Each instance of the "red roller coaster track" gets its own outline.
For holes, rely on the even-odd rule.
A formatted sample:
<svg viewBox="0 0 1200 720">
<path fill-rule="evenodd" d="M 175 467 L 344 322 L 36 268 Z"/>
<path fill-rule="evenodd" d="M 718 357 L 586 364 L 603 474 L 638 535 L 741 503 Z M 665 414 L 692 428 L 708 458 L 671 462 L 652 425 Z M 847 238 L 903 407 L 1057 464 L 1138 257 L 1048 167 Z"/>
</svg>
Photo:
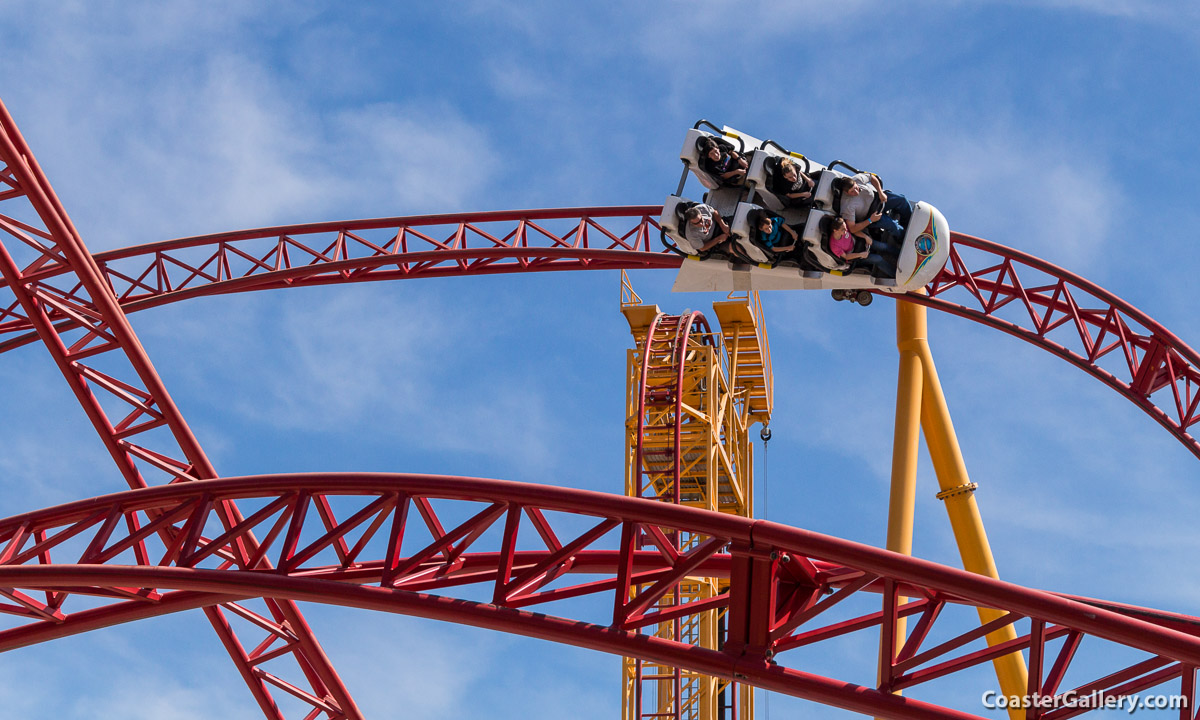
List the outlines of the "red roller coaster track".
<svg viewBox="0 0 1200 720">
<path fill-rule="evenodd" d="M 115 295 L 72 224 L 7 111 L 0 104 L 0 163 L 0 228 L 19 241 L 16 257 L 7 245 L 0 245 L 0 271 L 15 299 L 6 312 L 18 312 L 38 333 L 130 488 L 144 488 L 153 482 L 205 481 L 218 475 L 175 405 L 133 331 Z M 357 718 L 363 717 L 293 600 L 263 598 L 264 611 L 209 603 L 203 610 L 266 718 L 283 720 L 284 712 L 271 694 L 273 687 L 310 702 L 311 710 L 306 717 Z M 41 269 L 53 267 L 77 289 L 72 297 L 63 297 L 35 278 Z M 247 647 L 226 616 L 227 611 L 243 617 L 268 636 Z M 253 538 L 246 538 L 234 548 L 244 567 L 260 567 Z M 277 627 L 288 627 L 287 641 L 271 654 L 259 655 L 254 648 L 273 642 Z M 221 521 L 231 528 L 243 519 L 233 503 L 220 504 Z M 73 318 L 83 329 L 53 324 L 54 315 Z"/>
<path fill-rule="evenodd" d="M 889 693 L 899 689 L 918 693 L 927 682 L 971 670 L 994 657 L 1022 649 L 1031 653 L 1031 693 L 1067 698 L 1097 692 L 1131 694 L 1178 680 L 1179 693 L 1193 699 L 1200 656 L 1200 621 L 1133 608 L 1111 609 L 795 528 L 653 501 L 570 489 L 479 479 L 427 476 L 326 474 L 236 478 L 135 490 L 25 514 L 0 521 L 0 582 L 9 601 L 0 607 L 26 623 L 0 632 L 0 651 L 197 605 L 197 592 L 220 598 L 270 596 L 346 605 L 475 625 L 673 665 L 856 711 L 897 718 L 975 718 L 979 716 Z M 906 616 L 916 616 L 916 626 L 905 645 L 881 652 L 882 683 L 876 688 L 791 667 L 791 650 L 816 649 L 851 633 L 877 631 Z M 728 610 L 728 631 L 719 651 L 640 633 L 639 628 L 715 608 Z M 1060 686 L 1084 641 L 1104 639 L 1138 653 L 1091 682 L 1067 690 Z M 654 603 L 685 575 L 729 578 L 730 590 L 710 600 L 659 609 Z M 993 648 L 971 649 L 985 633 L 1010 623 L 1027 626 L 1014 641 Z M 834 608 L 865 592 L 882 596 L 884 611 L 841 614 Z M 982 628 L 968 615 L 945 611 L 954 606 L 998 608 L 1007 614 Z M 256 509 L 235 526 L 226 529 L 220 507 L 233 502 Z M 689 551 L 678 550 L 669 538 L 683 531 L 697 539 Z M 1043 715 L 1046 719 L 1072 717 L 1087 708 L 1066 708 Z M 238 547 L 254 543 L 255 556 L 245 561 Z M 82 610 L 71 609 L 79 596 L 89 599 Z M 94 608 L 97 596 L 111 604 Z"/>
<path fill-rule="evenodd" d="M 182 239 L 96 254 L 95 259 L 126 313 L 188 298 L 254 290 L 363 281 L 560 270 L 676 268 L 682 259 L 655 247 L 661 206 L 641 206 L 478 213 L 293 225 Z M 1199 458 L 1200 443 L 1189 431 L 1200 418 L 1200 355 L 1161 325 L 1121 299 L 1077 275 L 1022 252 L 955 232 L 949 263 L 927 288 L 927 296 L 907 295 L 906 299 L 999 329 L 1069 361 L 1123 395 L 1165 427 Z M 60 264 L 46 262 L 29 274 L 29 279 L 65 308 L 49 310 L 49 319 L 62 329 L 79 327 L 79 306 L 87 306 L 78 280 Z M 40 337 L 15 301 L 0 310 L 0 352 L 35 341 Z"/>
<path fill-rule="evenodd" d="M 203 607 L 267 718 L 284 716 L 270 693 L 282 691 L 305 702 L 306 718 L 361 716 L 293 603 L 300 598 L 466 622 L 671 664 L 885 717 L 975 717 L 893 694 L 1022 649 L 1030 654 L 1030 691 L 1055 695 L 1084 638 L 1101 638 L 1143 655 L 1074 690 L 1130 693 L 1178 679 L 1181 694 L 1195 700 L 1200 643 L 1194 619 L 1050 595 L 792 528 L 641 501 L 489 481 L 438 478 L 314 476 L 219 480 L 129 326 L 126 313 L 190 297 L 281 287 L 390 279 L 556 270 L 678 267 L 680 258 L 655 248 L 657 207 L 572 209 L 400 218 L 273 228 L 174 241 L 92 256 L 86 249 L 12 120 L 0 105 L 0 228 L 15 242 L 0 247 L 0 269 L 12 298 L 0 301 L 0 351 L 42 340 L 133 491 L 2 520 L 1 610 L 23 623 L 0 632 L 0 648 L 7 649 L 175 610 Z M 1132 400 L 1200 457 L 1200 446 L 1188 431 L 1198 418 L 1198 355 L 1153 320 L 1101 288 L 1036 258 L 968 236 L 954 235 L 950 262 L 917 302 L 1001 329 L 1072 362 Z M 730 591 L 709 603 L 729 610 L 729 630 L 722 651 L 675 645 L 636 632 L 639 627 L 671 619 L 652 607 L 658 591 L 697 570 L 730 577 Z M 880 686 L 856 685 L 788 668 L 786 653 L 867 628 L 891 625 L 909 614 L 918 620 L 904 647 L 880 649 Z M 533 613 L 523 608 L 609 593 L 608 614 L 592 619 Z M 949 606 L 984 605 L 1007 613 L 991 625 L 947 631 Z M 884 610 L 830 621 L 835 605 L 866 592 L 882 594 Z M 967 646 L 998 626 L 1021 621 L 1029 629 L 1002 647 L 969 651 Z M 224 613 L 248 619 L 266 638 L 247 647 L 234 633 Z M 664 538 L 667 528 L 708 537 L 695 550 L 680 552 Z M 450 523 L 434 503 L 482 503 L 474 514 Z M 555 512 L 594 518 L 581 534 L 550 520 Z M 416 509 L 427 534 L 418 548 L 409 544 L 410 509 Z M 1083 712 L 1079 707 L 1034 712 L 1030 717 L 1063 718 Z M 102 607 L 75 608 L 79 595 L 109 599 Z M 953 638 L 928 647 L 933 628 Z M 266 611 L 251 610 L 245 601 L 264 596 Z M 637 537 L 648 538 L 656 550 L 635 551 Z M 595 577 L 573 585 L 567 580 L 581 572 Z M 596 544 L 616 535 L 616 548 Z M 628 602 L 633 583 L 644 590 Z M 234 501 L 255 508 L 245 516 Z M 680 615 L 706 608 L 679 607 Z"/>
</svg>

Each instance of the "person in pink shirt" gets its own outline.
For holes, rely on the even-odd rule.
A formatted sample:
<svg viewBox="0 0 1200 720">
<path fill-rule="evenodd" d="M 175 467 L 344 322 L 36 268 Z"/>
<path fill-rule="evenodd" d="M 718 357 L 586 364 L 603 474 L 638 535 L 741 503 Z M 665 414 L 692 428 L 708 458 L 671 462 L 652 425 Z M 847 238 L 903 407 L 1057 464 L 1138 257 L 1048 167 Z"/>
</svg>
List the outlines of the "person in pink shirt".
<svg viewBox="0 0 1200 720">
<path fill-rule="evenodd" d="M 866 244 L 862 251 L 855 252 L 856 236 L 851 233 L 844 218 L 837 216 L 827 216 L 821 220 L 821 231 L 829 235 L 829 249 L 831 254 L 841 262 L 849 264 L 850 268 L 861 267 L 870 267 L 874 273 L 894 278 L 896 270 L 895 261 L 876 249 L 873 251 L 871 239 L 864 234 L 857 235 Z"/>
</svg>

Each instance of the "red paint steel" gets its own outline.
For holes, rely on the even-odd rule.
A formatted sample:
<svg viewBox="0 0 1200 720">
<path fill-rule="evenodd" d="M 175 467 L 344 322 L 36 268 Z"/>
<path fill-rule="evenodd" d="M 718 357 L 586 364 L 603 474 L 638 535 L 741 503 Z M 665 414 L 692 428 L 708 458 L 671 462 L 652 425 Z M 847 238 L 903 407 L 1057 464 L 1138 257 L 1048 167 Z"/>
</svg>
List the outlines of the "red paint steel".
<svg viewBox="0 0 1200 720">
<path fill-rule="evenodd" d="M 149 478 L 163 482 L 208 480 L 218 475 L 170 396 L 133 331 L 116 295 L 61 205 L 4 105 L 0 102 L 0 165 L 0 228 L 16 241 L 15 245 L 0 244 L 0 270 L 14 299 L 0 314 L 0 323 L 23 319 L 41 338 L 130 488 L 147 487 Z M 238 640 L 220 604 L 203 609 L 266 718 L 283 720 L 284 714 L 272 696 L 271 685 L 298 696 L 331 720 L 362 716 L 293 600 L 263 599 L 266 615 L 238 608 L 265 629 L 286 625 L 287 633 L 272 630 L 266 645 L 283 643 L 282 652 L 258 658 Z M 253 537 L 243 537 L 236 549 L 236 560 L 246 566 L 255 549 Z M 235 505 L 222 503 L 217 509 L 226 528 L 242 521 Z M 51 272 L 74 289 L 65 295 L 41 279 Z M 74 328 L 54 321 L 65 316 L 78 323 Z"/>
<path fill-rule="evenodd" d="M 477 213 L 289 226 L 172 241 L 91 256 L 9 116 L 0 104 L 0 229 L 16 242 L 0 248 L 6 296 L 0 303 L 0 352 L 42 340 L 131 488 L 146 486 L 145 471 L 168 481 L 202 480 L 208 494 L 183 486 L 151 488 L 21 516 L 2 523 L 0 610 L 26 623 L 0 632 L 0 647 L 10 648 L 167 612 L 204 607 L 267 718 L 282 717 L 267 685 L 305 700 L 310 718 L 360 716 L 294 605 L 296 599 L 336 602 L 492 627 L 693 669 L 884 717 L 975 717 L 776 664 L 786 653 L 920 613 L 917 624 L 903 648 L 884 648 L 879 662 L 885 689 L 919 687 L 934 678 L 965 672 L 1003 652 L 1027 648 L 1032 659 L 1031 689 L 1057 694 L 1084 638 L 1102 638 L 1151 655 L 1074 689 L 1134 692 L 1178 679 L 1182 693 L 1195 701 L 1200 639 L 1195 618 L 1041 593 L 797 529 L 678 508 L 490 481 L 437 478 L 461 499 L 485 499 L 491 504 L 447 532 L 429 498 L 446 499 L 428 478 L 319 476 L 220 481 L 135 337 L 124 314 L 189 297 L 283 287 L 406 278 L 562 270 L 677 267 L 681 259 L 654 247 L 659 206 Z M 948 264 L 922 295 L 904 298 L 1003 330 L 1075 364 L 1134 402 L 1200 457 L 1191 428 L 1200 417 L 1200 356 L 1161 325 L 1119 298 L 1068 271 L 1015 250 L 956 232 Z M 667 587 L 686 567 L 730 576 L 731 592 L 704 605 L 728 608 L 728 640 L 720 653 L 637 634 L 645 624 L 685 617 L 687 607 L 656 611 L 615 601 L 605 624 L 535 614 L 522 608 L 609 592 L 627 597 L 632 584 Z M 944 631 L 947 604 L 980 604 L 1008 611 L 1001 624 L 1029 620 L 1029 632 L 997 649 L 967 650 L 989 627 L 957 630 L 937 647 L 923 647 L 934 626 Z M 654 527 L 711 536 L 696 554 L 640 553 L 631 539 Z M 821 624 L 838 604 L 862 592 L 883 593 L 885 610 Z M 224 612 L 244 617 L 267 630 L 269 639 L 248 651 L 232 633 Z M 547 508 L 594 516 L 598 522 L 583 534 L 568 534 L 543 514 Z M 433 539 L 424 549 L 405 548 L 402 534 L 412 506 Z M 492 604 L 427 593 L 491 583 Z M 291 656 L 302 679 L 295 683 L 265 669 L 266 660 Z M 331 497 L 344 504 L 346 491 L 375 496 L 340 522 Z M 515 549 L 524 517 L 547 550 L 533 554 Z M 468 553 L 503 515 L 500 549 Z M 267 496 L 272 502 L 244 518 L 232 502 Z M 112 601 L 107 606 L 73 609 L 81 589 Z M 264 615 L 233 599 L 272 595 Z M 87 536 L 74 564 L 50 561 Z M 594 546 L 617 529 L 627 541 L 614 550 Z M 565 579 L 585 568 L 605 578 L 572 585 Z M 364 537 L 387 536 L 379 559 L 356 562 L 377 549 Z M 304 523 L 321 523 L 317 542 L 302 543 Z M 367 533 L 351 546 L 348 532 L 366 523 Z M 1062 709 L 1029 717 L 1072 717 L 1077 711 Z M 204 535 L 205 518 L 221 530 L 215 539 Z M 331 553 L 338 562 L 311 565 Z"/>
<path fill-rule="evenodd" d="M 1179 681 L 1179 691 L 1195 701 L 1189 670 L 1200 664 L 1200 619 L 1125 606 L 1110 607 L 1039 591 L 809 531 L 652 500 L 486 479 L 384 474 L 314 474 L 236 478 L 150 488 L 94 498 L 0 520 L 0 586 L 9 589 L 0 609 L 26 618 L 24 625 L 0 631 L 0 650 L 203 604 L 205 599 L 263 595 L 346 605 L 470 624 L 673 665 L 881 717 L 967 718 L 971 709 L 940 706 L 919 698 L 925 682 L 964 673 L 1005 652 L 1028 650 L 1035 656 L 1056 659 L 1041 689 L 1055 693 L 1082 640 L 1108 640 L 1126 649 L 1103 676 L 1058 694 L 1144 689 Z M 878 689 L 792 665 L 790 650 L 802 646 L 834 652 L 829 643 L 864 630 L 873 638 L 880 625 L 920 612 L 916 630 L 898 653 L 885 647 L 879 657 L 885 683 Z M 664 621 L 716 606 L 747 619 L 744 635 L 763 642 L 726 643 L 721 652 L 639 633 L 643 620 Z M 699 608 L 672 608 L 665 617 L 611 599 L 627 597 L 631 585 L 671 584 L 681 571 L 730 575 L 730 592 Z M 629 540 L 649 531 L 665 536 L 684 531 L 704 539 L 688 554 L 639 549 Z M 228 500 L 259 507 L 244 522 L 210 539 L 201 529 L 220 527 L 220 504 Z M 264 538 L 258 548 L 277 570 L 250 568 L 234 563 L 236 544 L 255 533 Z M 885 610 L 845 618 L 832 611 L 840 602 L 864 592 L 883 595 Z M 1000 648 L 986 648 L 981 637 L 998 626 L 1027 622 L 1030 629 Z M 992 607 L 1006 611 L 1006 617 L 979 628 L 972 612 L 949 616 L 945 605 Z M 758 604 L 761 597 L 783 598 L 799 588 L 804 601 Z M 756 574 L 736 571 L 745 560 L 760 561 Z M 561 599 L 590 597 L 599 602 L 563 606 Z M 108 597 L 109 607 L 90 608 L 96 597 Z M 90 606 L 72 609 L 81 592 Z M 1069 638 L 1054 656 L 1052 641 Z M 886 691 L 902 688 L 909 694 L 901 698 Z M 929 648 L 927 637 L 944 639 Z M 899 606 L 899 595 L 915 598 Z"/>
<path fill-rule="evenodd" d="M 455 214 L 285 226 L 175 240 L 97 254 L 95 259 L 127 313 L 187 298 L 244 291 L 349 282 L 521 272 L 599 269 L 676 268 L 683 260 L 654 246 L 659 205 Z M 1077 275 L 1028 254 L 961 233 L 952 233 L 951 257 L 946 266 L 927 288 L 927 296 L 905 295 L 904 299 L 997 328 L 1067 360 L 1123 395 L 1160 423 L 1199 458 L 1200 443 L 1190 432 L 1200 416 L 1200 355 L 1164 327 L 1122 299 Z M 0 309 L 0 352 L 39 339 L 16 302 Z M 62 268 L 51 263 L 31 275 L 65 299 L 79 300 L 79 283 L 62 277 Z M 73 328 L 79 322 L 65 311 L 50 311 L 54 323 Z"/>
</svg>

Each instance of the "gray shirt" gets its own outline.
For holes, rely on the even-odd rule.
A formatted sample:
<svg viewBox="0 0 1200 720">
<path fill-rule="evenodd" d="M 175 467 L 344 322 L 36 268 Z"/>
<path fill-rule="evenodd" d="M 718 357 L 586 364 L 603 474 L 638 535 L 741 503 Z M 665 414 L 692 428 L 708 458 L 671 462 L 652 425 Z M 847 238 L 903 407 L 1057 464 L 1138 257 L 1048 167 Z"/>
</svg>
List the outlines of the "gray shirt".
<svg viewBox="0 0 1200 720">
<path fill-rule="evenodd" d="M 859 187 L 860 192 L 856 197 L 843 193 L 840 206 L 841 216 L 848 222 L 860 222 L 868 218 L 870 208 L 875 199 L 876 193 L 869 174 L 865 173 L 859 173 L 852 178 Z"/>
<path fill-rule="evenodd" d="M 714 237 L 717 227 L 713 217 L 713 209 L 709 205 L 701 204 L 696 207 L 701 215 L 701 224 L 697 226 L 689 222 L 684 221 L 684 237 L 692 246 L 695 251 L 699 251 L 705 244 Z"/>
</svg>

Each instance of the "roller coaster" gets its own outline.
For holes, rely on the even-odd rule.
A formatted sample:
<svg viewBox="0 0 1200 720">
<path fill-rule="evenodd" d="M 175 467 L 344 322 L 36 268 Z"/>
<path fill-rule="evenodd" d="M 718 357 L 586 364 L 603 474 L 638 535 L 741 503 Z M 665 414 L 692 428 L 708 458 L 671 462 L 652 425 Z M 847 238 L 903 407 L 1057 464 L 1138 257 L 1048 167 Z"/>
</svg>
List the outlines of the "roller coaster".
<svg viewBox="0 0 1200 720">
<path fill-rule="evenodd" d="M 5 107 L 0 105 L 0 266 L 9 298 L 0 299 L 0 352 L 41 342 L 71 388 L 129 489 L 0 520 L 0 650 L 11 650 L 101 628 L 186 610 L 202 610 L 266 718 L 359 718 L 363 715 L 295 603 L 316 602 L 443 620 L 584 647 L 885 718 L 980 718 L 978 705 L 956 707 L 928 688 L 966 676 L 984 663 L 1020 659 L 1021 694 L 1062 701 L 1008 712 L 1011 718 L 1068 718 L 1096 709 L 1069 699 L 1098 694 L 1121 697 L 1154 688 L 1184 696 L 1179 718 L 1198 720 L 1196 671 L 1200 664 L 1200 620 L 1189 616 L 1024 588 L 999 579 L 776 523 L 654 500 L 486 479 L 392 474 L 319 474 L 221 478 L 174 402 L 127 320 L 129 313 L 202 296 L 314 285 L 508 273 L 679 268 L 684 259 L 657 246 L 661 205 L 455 214 L 296 225 L 189 238 L 94 254 L 88 251 Z M 1200 458 L 1191 429 L 1200 417 L 1200 357 L 1169 331 L 1111 293 L 1051 263 L 985 240 L 953 232 L 948 263 L 922 292 L 899 296 L 898 307 L 937 309 L 1008 333 L 1071 363 L 1127 398 Z M 866 682 L 815 673 L 805 658 L 863 631 L 877 633 L 880 646 Z M 703 613 L 721 614 L 718 641 L 695 642 L 645 631 L 649 627 L 686 621 Z M 690 577 L 717 578 L 716 593 L 690 603 L 663 603 Z M 1102 658 L 1079 650 L 1094 641 L 1120 650 Z M 738 717 L 732 704 L 720 716 Z"/>
</svg>

